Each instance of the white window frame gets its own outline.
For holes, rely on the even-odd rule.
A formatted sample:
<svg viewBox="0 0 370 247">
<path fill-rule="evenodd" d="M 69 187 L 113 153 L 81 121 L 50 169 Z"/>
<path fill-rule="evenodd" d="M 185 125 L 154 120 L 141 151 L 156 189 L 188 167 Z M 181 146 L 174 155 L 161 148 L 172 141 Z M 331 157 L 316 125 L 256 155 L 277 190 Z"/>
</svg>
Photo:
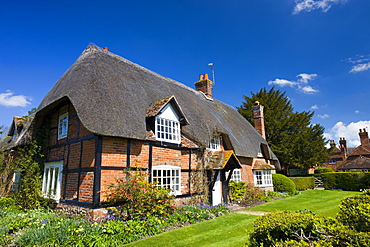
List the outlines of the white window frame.
<svg viewBox="0 0 370 247">
<path fill-rule="evenodd" d="M 221 136 L 217 135 L 215 136 L 213 136 L 213 137 L 209 143 L 209 145 L 207 149 L 205 150 L 212 151 L 220 151 L 221 149 Z"/>
<path fill-rule="evenodd" d="M 61 187 L 62 181 L 63 163 L 62 161 L 60 162 L 55 162 L 45 163 L 44 168 L 42 191 L 44 197 L 55 199 L 57 201 L 59 201 L 60 197 Z"/>
<path fill-rule="evenodd" d="M 20 181 L 21 175 L 20 169 L 16 169 L 14 172 L 12 182 L 11 191 L 16 191 L 18 189 Z"/>
<path fill-rule="evenodd" d="M 254 183 L 256 187 L 260 187 L 273 186 L 272 178 L 272 174 L 271 170 L 254 170 Z"/>
<path fill-rule="evenodd" d="M 60 115 L 58 119 L 58 140 L 62 139 L 63 138 L 67 137 L 68 131 L 68 113 L 63 113 L 65 114 Z"/>
<path fill-rule="evenodd" d="M 151 178 L 152 176 L 152 182 L 158 187 L 164 187 L 170 189 L 171 189 L 171 194 L 177 195 L 181 195 L 181 168 L 176 166 L 168 165 L 162 165 L 158 166 L 153 166 L 152 169 Z"/>
<path fill-rule="evenodd" d="M 168 105 L 162 110 L 161 114 L 157 115 L 155 119 L 155 124 L 156 140 L 159 141 L 164 141 L 166 142 L 180 144 L 181 140 L 181 134 L 179 118 L 178 117 L 170 105 Z"/>
<path fill-rule="evenodd" d="M 234 169 L 233 171 L 230 179 L 231 181 L 240 182 L 242 181 L 241 176 L 241 169 Z"/>
</svg>

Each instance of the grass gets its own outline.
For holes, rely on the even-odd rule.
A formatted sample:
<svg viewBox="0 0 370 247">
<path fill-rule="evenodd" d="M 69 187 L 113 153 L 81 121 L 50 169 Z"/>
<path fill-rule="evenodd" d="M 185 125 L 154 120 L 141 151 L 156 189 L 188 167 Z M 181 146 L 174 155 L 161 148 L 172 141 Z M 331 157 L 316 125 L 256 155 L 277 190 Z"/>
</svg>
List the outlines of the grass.
<svg viewBox="0 0 370 247">
<path fill-rule="evenodd" d="M 253 223 L 257 216 L 233 213 L 228 215 L 182 228 L 163 233 L 159 235 L 128 244 L 127 246 L 185 246 L 244 246 L 249 237 L 247 233 L 253 231 Z M 301 192 L 301 194 L 296 196 L 270 202 L 254 207 L 248 208 L 248 210 L 271 212 L 281 210 L 300 210 L 307 209 L 313 211 L 319 215 L 335 217 L 336 213 L 339 211 L 338 206 L 341 200 L 347 197 L 359 194 L 359 192 L 340 191 L 332 190 L 310 190 Z"/>
<path fill-rule="evenodd" d="M 183 247 L 190 246 L 188 247 L 201 246 L 244 246 L 248 239 L 248 235 L 246 231 L 253 231 L 253 222 L 258 216 L 233 213 L 214 219 L 167 232 L 161 234 L 150 238 L 131 243 L 125 246 L 145 247 L 150 246 L 172 246 L 174 247 L 179 246 Z"/>
<path fill-rule="evenodd" d="M 289 197 L 285 199 L 279 200 L 274 201 L 257 206 L 249 208 L 247 209 L 251 210 L 267 212 L 282 211 L 287 211 L 285 210 L 293 211 L 306 209 L 314 212 L 319 215 L 323 216 L 327 216 L 334 217 L 339 211 L 338 205 L 340 204 L 341 200 L 347 197 L 356 195 L 361 192 L 356 192 L 336 190 L 306 190 L 308 191 L 303 191 L 298 195 L 293 197 Z"/>
</svg>

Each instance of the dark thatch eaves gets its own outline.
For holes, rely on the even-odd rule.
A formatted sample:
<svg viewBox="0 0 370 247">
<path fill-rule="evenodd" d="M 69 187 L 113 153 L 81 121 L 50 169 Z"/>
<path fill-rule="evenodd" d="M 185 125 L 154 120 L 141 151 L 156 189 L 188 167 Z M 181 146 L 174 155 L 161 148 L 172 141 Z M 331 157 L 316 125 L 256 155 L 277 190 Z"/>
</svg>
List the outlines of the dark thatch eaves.
<svg viewBox="0 0 370 247">
<path fill-rule="evenodd" d="M 215 133 L 221 133 L 228 136 L 237 156 L 250 157 L 256 157 L 262 145 L 267 147 L 267 142 L 257 132 L 239 113 L 230 106 L 217 100 L 212 101 L 206 98 L 204 94 L 176 81 L 162 76 L 110 52 L 95 46 L 88 46 L 76 61 L 57 82 L 44 98 L 38 108 L 38 115 L 42 115 L 67 97 L 74 106 L 82 123 L 88 130 L 99 135 L 131 138 L 142 140 L 146 140 L 146 115 L 149 109 L 155 102 L 173 95 L 181 108 L 189 124 L 182 127 L 182 134 L 196 143 L 201 147 L 205 147 Z M 280 166 L 276 157 L 268 147 L 270 157 L 279 170 Z"/>
</svg>

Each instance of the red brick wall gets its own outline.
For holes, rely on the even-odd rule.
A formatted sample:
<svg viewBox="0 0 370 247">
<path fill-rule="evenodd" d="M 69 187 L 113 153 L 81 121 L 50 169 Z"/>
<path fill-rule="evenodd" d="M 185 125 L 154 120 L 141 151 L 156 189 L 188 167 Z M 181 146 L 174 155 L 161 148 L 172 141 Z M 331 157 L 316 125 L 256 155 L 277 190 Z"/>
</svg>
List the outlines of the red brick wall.
<svg viewBox="0 0 370 247">
<path fill-rule="evenodd" d="M 128 140 L 123 138 L 103 137 L 102 163 L 102 167 L 112 166 L 113 167 L 127 167 L 126 160 L 127 162 L 127 150 Z M 178 150 L 162 147 L 152 146 L 152 166 L 165 165 L 171 165 L 180 167 L 183 169 L 189 169 L 189 150 Z M 140 141 L 130 140 L 130 167 L 133 168 L 137 167 L 140 168 L 148 168 L 149 164 L 149 154 L 150 144 Z M 125 177 L 125 171 L 112 171 L 102 170 L 101 177 L 101 199 L 104 200 L 104 196 L 108 184 L 114 183 L 116 178 L 121 178 Z M 181 173 L 181 193 L 184 194 L 189 193 L 189 186 L 188 171 Z M 191 157 L 192 164 L 190 169 L 196 169 L 196 152 Z"/>
<path fill-rule="evenodd" d="M 80 121 L 76 113 L 75 109 L 70 103 L 55 110 L 51 117 L 51 125 L 50 144 L 51 148 L 48 155 L 46 162 L 58 160 L 63 160 L 64 171 L 72 169 L 85 168 L 93 168 L 95 161 L 95 139 L 80 141 L 78 139 L 89 135 L 92 133 L 86 129 Z M 79 195 L 79 201 L 88 202 L 92 202 L 93 180 L 93 172 L 83 172 L 80 174 L 77 172 L 73 173 L 68 173 L 63 176 L 63 180 L 61 188 L 61 193 L 67 200 L 75 200 Z M 59 115 L 66 113 L 67 111 L 69 117 L 68 124 L 68 133 L 66 138 L 58 140 L 58 123 Z M 78 141 L 73 143 L 69 144 L 68 141 Z M 66 144 L 63 146 L 54 147 L 61 144 Z M 78 181 L 80 178 L 80 186 L 78 186 Z M 66 188 L 65 194 L 63 195 L 64 191 L 64 188 Z"/>
</svg>

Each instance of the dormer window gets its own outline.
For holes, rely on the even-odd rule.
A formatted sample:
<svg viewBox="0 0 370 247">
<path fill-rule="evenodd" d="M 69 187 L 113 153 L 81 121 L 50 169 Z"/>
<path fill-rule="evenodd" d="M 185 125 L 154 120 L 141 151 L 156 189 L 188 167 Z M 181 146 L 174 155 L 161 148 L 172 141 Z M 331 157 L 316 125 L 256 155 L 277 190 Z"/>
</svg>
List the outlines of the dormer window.
<svg viewBox="0 0 370 247">
<path fill-rule="evenodd" d="M 221 136 L 217 135 L 218 136 L 213 136 L 213 137 L 210 142 L 207 149 L 209 151 L 220 151 L 221 149 Z"/>
<path fill-rule="evenodd" d="M 163 109 L 160 114 L 157 115 L 155 119 L 155 131 L 157 141 L 163 141 L 168 142 L 175 143 L 179 144 L 181 140 L 180 127 L 180 125 L 179 118 L 170 104 L 163 108 Z"/>
<path fill-rule="evenodd" d="M 67 137 L 68 129 L 68 113 L 63 113 L 65 114 L 60 115 L 58 121 L 58 140 L 63 138 Z"/>
</svg>

